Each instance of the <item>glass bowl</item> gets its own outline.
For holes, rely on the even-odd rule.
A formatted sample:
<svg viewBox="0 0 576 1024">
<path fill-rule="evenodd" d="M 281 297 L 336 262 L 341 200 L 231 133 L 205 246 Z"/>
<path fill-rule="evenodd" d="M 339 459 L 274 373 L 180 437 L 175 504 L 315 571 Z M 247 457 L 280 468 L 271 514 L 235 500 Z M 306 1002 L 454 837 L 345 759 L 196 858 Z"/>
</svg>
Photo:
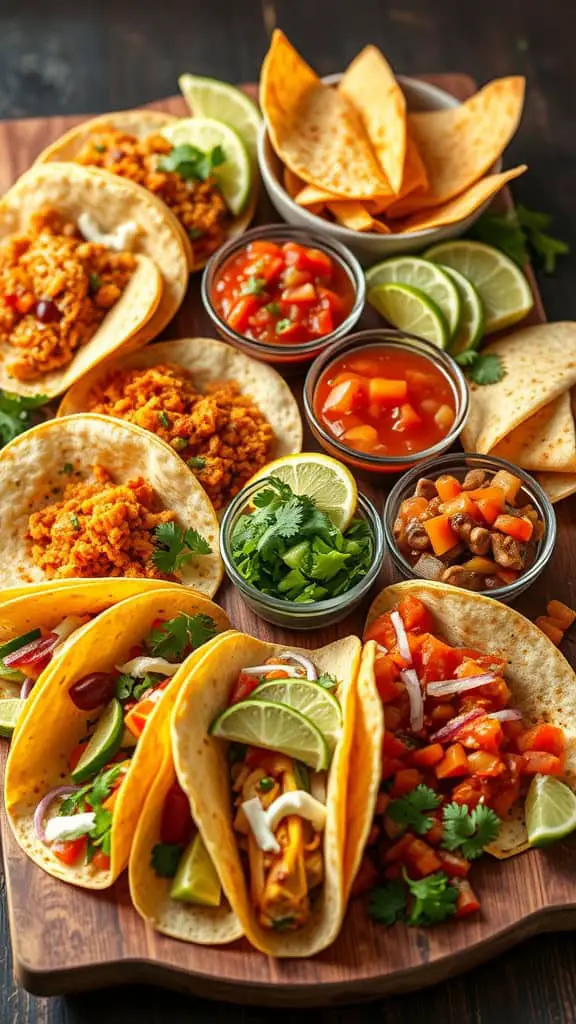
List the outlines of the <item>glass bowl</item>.
<svg viewBox="0 0 576 1024">
<path fill-rule="evenodd" d="M 327 239 L 321 234 L 283 224 L 257 227 L 228 242 L 212 256 L 203 273 L 201 285 L 201 293 L 204 307 L 217 331 L 223 339 L 256 359 L 276 365 L 288 366 L 292 364 L 297 369 L 314 359 L 319 353 L 349 333 L 356 325 L 364 309 L 366 289 L 364 274 L 356 257 L 341 243 Z M 217 276 L 228 259 L 256 239 L 281 243 L 289 241 L 316 248 L 326 253 L 344 270 L 352 285 L 355 297 L 352 308 L 347 318 L 332 332 L 322 337 L 305 343 L 271 345 L 244 336 L 229 326 L 216 310 L 212 298 Z"/>
<path fill-rule="evenodd" d="M 347 464 L 355 470 L 362 470 L 372 473 L 396 473 L 409 468 L 445 451 L 454 443 L 461 431 L 467 418 L 469 406 L 469 391 L 464 375 L 456 362 L 446 353 L 424 339 L 390 328 L 378 328 L 352 334 L 333 345 L 315 359 L 307 374 L 304 387 L 304 404 L 305 414 L 313 434 L 320 445 L 332 456 Z M 454 398 L 456 415 L 451 429 L 448 434 L 434 445 L 415 453 L 399 456 L 385 456 L 363 453 L 348 446 L 325 429 L 314 411 L 314 397 L 320 378 L 333 361 L 355 350 L 383 347 L 404 350 L 408 349 L 425 357 L 442 373 L 450 385 Z"/>
<path fill-rule="evenodd" d="M 390 551 L 393 562 L 400 574 L 406 579 L 423 579 L 398 549 L 393 533 L 393 525 L 402 501 L 414 494 L 418 480 L 423 477 L 435 480 L 439 475 L 450 474 L 461 480 L 469 469 L 482 469 L 493 475 L 499 470 L 504 469 L 523 481 L 520 493 L 537 511 L 544 525 L 544 536 L 537 542 L 534 560 L 530 567 L 512 583 L 478 593 L 508 603 L 514 600 L 536 581 L 550 560 L 554 549 L 556 537 L 556 517 L 550 500 L 535 479 L 522 469 L 503 459 L 471 453 L 452 453 L 439 458 L 423 462 L 403 475 L 389 493 L 384 510 L 384 528 L 387 546 Z"/>
<path fill-rule="evenodd" d="M 367 594 L 377 578 L 381 568 L 384 554 L 384 532 L 381 518 L 371 501 L 359 492 L 356 514 L 367 522 L 372 533 L 374 552 L 372 563 L 365 577 L 345 593 L 336 597 L 306 604 L 282 600 L 262 593 L 250 584 L 240 575 L 231 558 L 231 534 L 240 516 L 244 513 L 254 494 L 266 485 L 266 477 L 249 484 L 238 494 L 227 508 L 221 524 L 221 552 L 228 577 L 241 594 L 246 603 L 259 617 L 274 624 L 297 630 L 316 629 L 337 623 L 353 611 Z"/>
</svg>

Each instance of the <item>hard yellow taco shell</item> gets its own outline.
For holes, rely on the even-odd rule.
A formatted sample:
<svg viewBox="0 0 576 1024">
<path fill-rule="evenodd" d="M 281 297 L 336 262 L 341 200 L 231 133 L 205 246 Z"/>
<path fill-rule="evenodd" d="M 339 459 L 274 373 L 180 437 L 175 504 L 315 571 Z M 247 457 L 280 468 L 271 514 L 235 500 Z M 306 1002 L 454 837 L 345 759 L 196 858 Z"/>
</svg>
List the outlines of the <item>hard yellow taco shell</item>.
<svg viewBox="0 0 576 1024">
<path fill-rule="evenodd" d="M 249 941 L 263 952 L 276 957 L 302 957 L 315 955 L 334 941 L 340 929 L 346 906 L 343 869 L 346 828 L 346 792 L 354 727 L 355 683 L 362 646 L 357 637 L 349 637 L 317 650 L 302 650 L 321 671 L 331 672 L 340 682 L 339 697 L 343 714 L 343 730 L 334 752 L 327 783 L 327 820 L 323 838 L 324 880 L 321 893 L 313 906 L 309 923 L 296 931 L 276 932 L 263 929 L 256 919 L 232 826 L 230 782 L 225 743 L 209 735 L 209 728 L 215 717 L 227 706 L 230 692 L 242 667 L 259 664 L 285 649 L 285 645 L 267 643 L 236 632 L 221 639 L 188 677 L 178 696 L 172 723 L 173 756 L 180 784 L 188 795 L 193 816 L 222 881 L 224 891 Z"/>
<path fill-rule="evenodd" d="M 138 427 L 108 417 L 89 414 L 51 420 L 19 436 L 0 452 L 0 519 L 2 523 L 3 541 L 0 551 L 0 588 L 45 581 L 45 575 L 33 561 L 30 544 L 26 537 L 29 514 L 57 500 L 67 478 L 62 475 L 63 465 L 72 464 L 75 481 L 92 480 L 92 466 L 99 463 L 110 472 L 114 483 L 124 483 L 141 475 L 153 488 L 164 508 L 175 512 L 179 524 L 184 528 L 194 527 L 211 546 L 211 554 L 197 556 L 184 563 L 176 581 L 210 596 L 217 590 L 223 574 L 219 545 L 219 524 L 211 502 L 192 472 L 167 444 Z"/>
<path fill-rule="evenodd" d="M 68 760 L 71 752 L 85 734 L 87 720 L 95 715 L 78 709 L 68 695 L 71 686 L 86 675 L 95 672 L 109 672 L 129 658 L 131 649 L 148 635 L 157 619 L 168 620 L 183 612 L 190 615 L 201 614 L 210 616 L 220 632 L 230 626 L 227 616 L 218 606 L 200 595 L 175 587 L 134 596 L 105 611 L 85 629 L 54 667 L 46 684 L 38 693 L 32 692 L 30 709 L 10 751 L 5 774 L 5 799 L 8 818 L 16 840 L 27 855 L 52 876 L 85 888 L 102 889 L 110 886 L 126 866 L 138 819 L 158 768 L 152 745 L 137 745 L 114 807 L 109 871 L 102 871 L 89 864 L 68 866 L 60 862 L 36 836 L 33 822 L 34 810 L 45 794 L 69 778 Z M 155 717 L 165 699 L 171 700 L 203 654 L 201 648 L 189 656 L 174 676 L 146 726 L 145 732 L 155 733 Z"/>
<path fill-rule="evenodd" d="M 34 583 L 26 583 L 19 586 L 0 588 L 0 619 L 2 615 L 4 605 L 20 598 L 26 598 L 31 607 L 31 598 L 38 594 L 49 593 L 53 595 L 53 601 L 57 601 L 61 592 L 69 590 L 79 590 L 77 581 L 66 579 L 61 579 Z M 158 589 L 175 586 L 173 582 L 163 580 L 134 578 L 123 578 L 119 577 L 112 580 L 84 579 L 80 585 L 82 590 L 88 593 L 93 589 L 95 594 L 99 594 L 101 588 L 112 585 L 116 593 L 115 602 L 149 589 Z M 26 605 L 22 604 L 23 609 L 27 610 Z"/>
</svg>

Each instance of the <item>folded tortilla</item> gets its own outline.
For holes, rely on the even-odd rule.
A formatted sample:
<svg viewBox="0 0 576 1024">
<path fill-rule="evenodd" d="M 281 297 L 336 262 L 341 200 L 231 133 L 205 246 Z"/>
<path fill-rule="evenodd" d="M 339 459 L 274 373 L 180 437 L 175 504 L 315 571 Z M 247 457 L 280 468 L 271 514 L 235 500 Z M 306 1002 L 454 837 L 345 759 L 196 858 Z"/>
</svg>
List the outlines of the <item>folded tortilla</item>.
<svg viewBox="0 0 576 1024">
<path fill-rule="evenodd" d="M 342 733 L 334 752 L 327 780 L 327 819 L 323 835 L 324 879 L 320 894 L 313 904 L 309 923 L 294 931 L 274 931 L 263 928 L 256 919 L 233 828 L 226 743 L 209 735 L 209 728 L 215 717 L 227 706 L 230 692 L 242 667 L 261 664 L 286 646 L 267 643 L 244 634 L 234 633 L 222 638 L 206 655 L 186 680 L 178 696 L 172 722 L 173 755 L 179 782 L 189 797 L 192 813 L 208 851 L 217 869 L 227 898 L 250 942 L 263 952 L 276 957 L 305 957 L 314 955 L 332 943 L 340 930 L 346 906 L 344 887 L 344 855 L 347 824 L 346 819 L 347 782 L 351 769 L 350 758 L 354 731 L 355 685 L 362 646 L 357 637 L 348 637 L 316 650 L 300 650 L 322 671 L 330 672 L 340 681 L 339 696 L 343 717 Z"/>
<path fill-rule="evenodd" d="M 87 720 L 95 718 L 95 713 L 79 710 L 67 694 L 75 682 L 94 672 L 110 672 L 127 660 L 133 648 L 147 636 L 158 619 L 166 621 L 181 613 L 209 615 L 220 633 L 229 627 L 229 620 L 222 609 L 202 596 L 179 587 L 139 594 L 104 612 L 87 627 L 54 667 L 47 682 L 38 693 L 32 693 L 32 703 L 10 751 L 5 774 L 5 797 L 8 819 L 17 842 L 29 857 L 52 876 L 85 888 L 100 889 L 109 887 L 126 867 L 138 820 L 158 768 L 155 744 L 137 745 L 114 807 L 111 840 L 110 867 L 108 871 L 98 870 L 93 864 L 65 865 L 52 855 L 49 848 L 38 839 L 34 827 L 34 810 L 45 794 L 69 778 L 69 756 L 86 732 Z M 204 652 L 200 648 L 189 656 L 172 678 L 145 729 L 155 735 L 155 716 L 165 699 L 172 700 Z"/>
</svg>

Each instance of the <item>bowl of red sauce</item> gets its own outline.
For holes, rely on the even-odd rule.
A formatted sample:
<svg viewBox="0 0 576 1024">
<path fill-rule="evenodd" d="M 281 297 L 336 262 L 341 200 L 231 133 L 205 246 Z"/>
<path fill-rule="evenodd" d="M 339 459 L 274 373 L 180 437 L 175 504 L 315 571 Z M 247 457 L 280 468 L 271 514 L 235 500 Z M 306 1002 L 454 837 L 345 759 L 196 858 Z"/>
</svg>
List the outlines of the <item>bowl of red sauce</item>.
<svg viewBox="0 0 576 1024">
<path fill-rule="evenodd" d="M 365 280 L 359 262 L 345 246 L 298 228 L 279 224 L 255 228 L 224 245 L 210 260 L 204 271 L 201 290 L 204 306 L 219 334 L 227 341 L 257 359 L 275 364 L 284 364 L 310 362 L 324 349 L 345 336 L 354 328 L 363 310 L 365 299 Z"/>
<path fill-rule="evenodd" d="M 390 329 L 377 329 L 360 332 L 346 337 L 319 356 L 308 370 L 304 390 L 305 412 L 315 438 L 330 454 L 356 468 L 378 473 L 399 471 L 446 451 L 459 435 L 468 414 L 469 392 L 463 373 L 451 357 L 425 340 Z"/>
</svg>

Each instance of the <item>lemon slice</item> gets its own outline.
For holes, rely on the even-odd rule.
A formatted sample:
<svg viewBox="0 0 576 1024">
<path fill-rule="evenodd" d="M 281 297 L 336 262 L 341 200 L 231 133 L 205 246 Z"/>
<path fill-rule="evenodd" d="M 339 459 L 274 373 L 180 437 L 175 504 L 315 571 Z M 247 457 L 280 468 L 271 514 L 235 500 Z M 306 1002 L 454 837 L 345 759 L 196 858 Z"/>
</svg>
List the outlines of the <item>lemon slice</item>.
<svg viewBox="0 0 576 1024">
<path fill-rule="evenodd" d="M 170 895 L 173 899 L 194 904 L 213 907 L 218 907 L 221 902 L 221 883 L 213 863 L 202 839 L 198 832 L 181 857 L 176 874 L 170 889 Z"/>
<path fill-rule="evenodd" d="M 26 700 L 19 698 L 11 698 L 0 701 L 0 736 L 6 738 L 11 738 L 15 727 L 20 716 L 26 704 Z"/>
<path fill-rule="evenodd" d="M 453 268 L 446 266 L 445 271 L 452 279 L 460 294 L 462 315 L 456 337 L 449 343 L 449 351 L 451 355 L 456 355 L 468 349 L 476 349 L 481 341 L 484 332 L 485 316 L 483 304 L 477 289 L 463 274 Z"/>
<path fill-rule="evenodd" d="M 446 349 L 449 339 L 449 331 L 441 310 L 427 294 L 412 286 L 399 283 L 387 283 L 376 286 L 368 292 L 368 301 L 393 325 L 401 330 L 428 340 L 441 349 Z"/>
<path fill-rule="evenodd" d="M 485 332 L 492 333 L 512 325 L 523 319 L 532 309 L 534 301 L 530 286 L 525 276 L 518 266 L 500 251 L 483 243 L 465 240 L 459 240 L 438 244 L 425 253 L 426 258 L 461 272 L 477 289 L 485 309 Z"/>
<path fill-rule="evenodd" d="M 162 133 L 173 146 L 191 145 L 208 154 L 216 145 L 221 147 L 225 156 L 224 162 L 214 168 L 213 174 L 218 183 L 227 205 L 233 215 L 237 216 L 242 212 L 249 198 L 252 181 L 252 164 L 245 145 L 237 131 L 222 121 L 212 118 L 200 117 L 182 119 L 164 128 Z"/>
<path fill-rule="evenodd" d="M 536 775 L 532 781 L 528 792 L 525 807 L 528 838 L 531 846 L 544 846 L 561 839 L 576 829 L 576 796 L 570 788 L 553 776 L 543 775 Z"/>
<path fill-rule="evenodd" d="M 262 683 L 251 695 L 251 699 L 268 701 L 293 707 L 312 721 L 319 728 L 331 748 L 334 748 L 340 736 L 342 721 L 342 713 L 339 703 L 329 691 L 317 683 L 301 679 L 279 679 Z"/>
<path fill-rule="evenodd" d="M 260 479 L 273 476 L 288 484 L 295 494 L 309 496 L 315 500 L 318 508 L 327 513 L 336 526 L 343 531 L 348 527 L 356 511 L 358 494 L 356 481 L 346 466 L 334 459 L 321 453 L 312 452 L 287 455 L 269 463 L 253 477 L 251 482 Z"/>
<path fill-rule="evenodd" d="M 368 289 L 373 289 L 379 285 L 393 282 L 408 285 L 421 291 L 439 307 L 446 321 L 450 337 L 455 336 L 459 327 L 461 315 L 461 301 L 458 289 L 448 274 L 434 263 L 420 257 L 406 255 L 386 260 L 369 269 L 365 275 Z"/>
<path fill-rule="evenodd" d="M 330 761 L 330 750 L 327 742 L 319 728 L 308 718 L 292 707 L 267 701 L 250 699 L 234 704 L 223 712 L 211 726 L 210 733 L 218 738 L 276 751 L 299 760 L 316 771 L 326 770 Z"/>
<path fill-rule="evenodd" d="M 193 115 L 218 119 L 233 127 L 240 135 L 254 164 L 256 161 L 257 140 L 262 121 L 262 117 L 256 105 L 239 89 L 225 82 L 191 74 L 182 74 L 179 79 L 180 89 Z"/>
</svg>

